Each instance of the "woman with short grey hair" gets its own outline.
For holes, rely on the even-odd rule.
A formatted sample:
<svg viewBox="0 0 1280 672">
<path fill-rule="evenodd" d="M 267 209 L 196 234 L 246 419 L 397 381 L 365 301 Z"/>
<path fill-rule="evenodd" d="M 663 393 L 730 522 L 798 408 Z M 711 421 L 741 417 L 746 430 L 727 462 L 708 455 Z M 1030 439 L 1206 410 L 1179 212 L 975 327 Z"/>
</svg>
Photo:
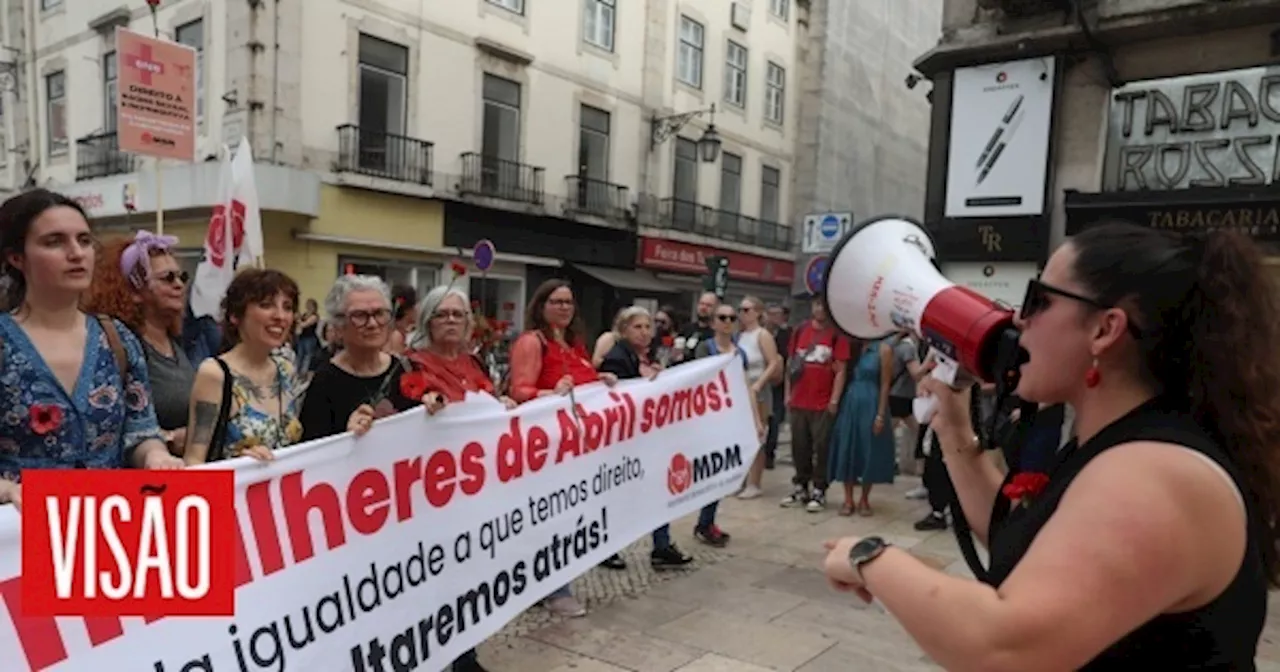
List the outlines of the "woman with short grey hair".
<svg viewBox="0 0 1280 672">
<path fill-rule="evenodd" d="M 346 275 L 338 277 L 323 303 L 336 337 L 342 340 L 343 349 L 317 369 L 301 413 L 305 441 L 351 430 L 364 429 L 373 422 L 363 416 L 355 417 L 355 411 L 364 405 L 374 409 L 376 418 L 389 415 L 412 404 L 396 397 L 398 377 L 403 368 L 399 360 L 383 351 L 390 336 L 392 316 L 390 290 L 380 277 L 364 275 Z"/>
</svg>

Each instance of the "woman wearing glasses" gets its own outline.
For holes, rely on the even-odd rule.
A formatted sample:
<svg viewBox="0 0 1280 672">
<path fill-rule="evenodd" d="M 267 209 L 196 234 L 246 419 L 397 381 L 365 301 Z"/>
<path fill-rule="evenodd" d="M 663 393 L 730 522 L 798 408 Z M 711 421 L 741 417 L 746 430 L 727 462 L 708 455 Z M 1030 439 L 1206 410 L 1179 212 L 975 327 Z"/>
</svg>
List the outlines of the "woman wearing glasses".
<svg viewBox="0 0 1280 672">
<path fill-rule="evenodd" d="M 403 410 L 421 403 L 432 416 L 450 403 L 462 403 L 468 393 L 495 394 L 494 385 L 478 356 L 469 351 L 474 322 L 467 295 L 461 290 L 448 286 L 439 286 L 427 293 L 416 308 L 417 320 L 406 356 L 410 363 L 411 371 L 395 377 L 396 383 L 392 391 L 397 410 Z M 368 431 L 376 414 L 374 404 L 357 407 L 350 424 L 357 437 Z M 451 672 L 485 672 L 485 668 L 478 662 L 476 651 L 472 648 L 452 663 Z M 509 411 L 516 406 L 515 402 L 503 396 L 502 401 Z M 410 401 L 409 396 L 420 397 Z"/>
<path fill-rule="evenodd" d="M 1045 472 L 1003 476 L 977 446 L 967 411 L 968 391 L 956 392 L 929 377 L 922 384 L 939 402 L 933 423 L 967 522 L 991 553 L 987 584 L 943 574 L 875 538 L 840 540 L 827 558 L 826 570 L 834 585 L 880 599 L 938 664 L 953 670 L 1251 670 L 1267 611 L 1267 589 L 1280 572 L 1275 533 L 1280 507 L 1280 460 L 1275 449 L 1280 422 L 1280 375 L 1273 349 L 1280 338 L 1275 291 L 1256 246 L 1239 233 L 1224 230 L 1191 240 L 1128 224 L 1103 224 L 1070 239 L 1050 259 L 1040 280 L 1031 283 L 1018 322 L 1029 361 L 1022 365 L 1017 395 L 1030 403 L 1068 403 L 1075 411 L 1075 435 Z"/>
<path fill-rule="evenodd" d="M 312 379 L 300 414 L 304 441 L 328 436 L 351 430 L 366 431 L 375 418 L 390 415 L 418 403 L 401 398 L 399 380 L 403 367 L 400 359 L 384 351 L 392 331 L 391 291 L 381 277 L 365 275 L 345 275 L 338 278 L 325 299 L 325 310 L 333 329 L 340 332 L 345 347 L 330 360 L 319 365 Z M 368 406 L 368 412 L 356 413 L 361 406 Z"/>
<path fill-rule="evenodd" d="M 163 439 L 172 454 L 180 456 L 185 446 L 189 399 L 195 376 L 195 368 L 189 360 L 180 341 L 186 304 L 187 273 L 181 269 L 171 250 L 179 242 L 173 236 L 157 236 L 147 231 L 139 231 L 134 238 L 115 241 L 104 246 L 103 262 L 95 267 L 94 278 L 86 308 L 91 312 L 110 315 L 121 321 L 137 336 L 146 359 L 153 403 Z"/>
</svg>

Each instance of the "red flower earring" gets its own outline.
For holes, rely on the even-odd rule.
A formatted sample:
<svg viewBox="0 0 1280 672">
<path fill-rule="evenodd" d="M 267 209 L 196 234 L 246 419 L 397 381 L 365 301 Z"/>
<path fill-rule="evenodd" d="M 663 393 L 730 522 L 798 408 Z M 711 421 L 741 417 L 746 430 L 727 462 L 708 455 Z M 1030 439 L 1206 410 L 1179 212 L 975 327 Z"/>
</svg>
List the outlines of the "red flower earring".
<svg viewBox="0 0 1280 672">
<path fill-rule="evenodd" d="M 1088 388 L 1095 388 L 1101 383 L 1101 374 L 1098 368 L 1098 363 L 1095 357 L 1092 364 L 1086 372 L 1085 377 L 1085 383 Z"/>
</svg>

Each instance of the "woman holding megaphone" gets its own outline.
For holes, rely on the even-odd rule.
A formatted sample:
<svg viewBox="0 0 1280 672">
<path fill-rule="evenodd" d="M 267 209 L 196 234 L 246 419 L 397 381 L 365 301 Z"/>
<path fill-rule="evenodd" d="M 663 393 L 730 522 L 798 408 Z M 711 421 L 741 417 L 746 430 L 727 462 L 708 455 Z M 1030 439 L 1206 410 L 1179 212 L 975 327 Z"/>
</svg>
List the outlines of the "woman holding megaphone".
<svg viewBox="0 0 1280 672">
<path fill-rule="evenodd" d="M 1029 402 L 1072 405 L 1076 438 L 1061 449 L 1043 472 L 1002 475 L 980 448 L 968 412 L 968 389 L 957 391 L 930 377 L 922 381 L 923 394 L 938 399 L 933 422 L 967 523 L 991 553 L 986 583 L 943 574 L 878 538 L 831 541 L 825 572 L 834 586 L 883 603 L 934 660 L 950 670 L 1251 670 L 1267 609 L 1267 590 L 1280 573 L 1276 528 L 1280 507 L 1280 369 L 1272 353 L 1279 337 L 1276 294 L 1255 245 L 1237 232 L 1218 232 L 1190 239 L 1127 224 L 1104 224 L 1073 237 L 1052 255 L 1040 279 L 1030 282 L 1017 323 L 1029 359 L 1021 367 L 1017 395 Z"/>
</svg>

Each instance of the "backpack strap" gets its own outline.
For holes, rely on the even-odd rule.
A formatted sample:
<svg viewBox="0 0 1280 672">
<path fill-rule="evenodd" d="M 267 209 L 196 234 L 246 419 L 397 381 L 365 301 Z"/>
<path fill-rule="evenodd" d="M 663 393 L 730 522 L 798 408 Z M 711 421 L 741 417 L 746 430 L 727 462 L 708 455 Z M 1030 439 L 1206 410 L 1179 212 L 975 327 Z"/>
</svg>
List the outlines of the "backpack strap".
<svg viewBox="0 0 1280 672">
<path fill-rule="evenodd" d="M 130 368 L 125 348 L 114 319 L 104 314 L 97 314 L 96 317 L 107 338 L 109 346 L 112 352 L 123 383 Z"/>
<path fill-rule="evenodd" d="M 229 367 L 221 357 L 212 357 L 222 370 L 224 378 L 222 389 L 222 395 L 214 431 L 206 457 L 206 462 L 219 461 L 226 458 L 225 452 L 226 428 L 229 421 L 230 408 L 232 404 L 232 397 L 233 377 Z"/>
</svg>

